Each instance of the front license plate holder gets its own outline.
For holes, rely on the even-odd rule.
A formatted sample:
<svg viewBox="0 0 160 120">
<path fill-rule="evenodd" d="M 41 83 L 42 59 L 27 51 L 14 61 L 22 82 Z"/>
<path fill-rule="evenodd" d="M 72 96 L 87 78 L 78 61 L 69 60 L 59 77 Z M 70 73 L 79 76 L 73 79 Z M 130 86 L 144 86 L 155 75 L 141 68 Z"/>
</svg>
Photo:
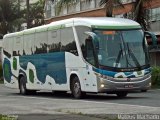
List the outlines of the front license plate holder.
<svg viewBox="0 0 160 120">
<path fill-rule="evenodd" d="M 133 85 L 132 84 L 128 84 L 123 87 L 125 88 L 133 88 Z"/>
</svg>

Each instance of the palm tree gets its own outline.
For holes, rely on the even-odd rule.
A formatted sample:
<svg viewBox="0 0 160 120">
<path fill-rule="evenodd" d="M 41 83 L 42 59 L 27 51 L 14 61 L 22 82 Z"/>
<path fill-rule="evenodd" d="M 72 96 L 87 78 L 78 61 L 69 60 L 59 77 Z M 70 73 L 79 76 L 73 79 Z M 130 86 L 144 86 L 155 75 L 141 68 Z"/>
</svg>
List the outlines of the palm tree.
<svg viewBox="0 0 160 120">
<path fill-rule="evenodd" d="M 29 28 L 39 26 L 44 24 L 44 0 L 40 0 L 35 3 L 31 4 L 30 5 L 29 13 L 30 13 L 28 17 L 29 19 L 29 25 L 30 23 L 29 27 L 31 27 Z"/>
<path fill-rule="evenodd" d="M 123 7 L 124 9 L 124 5 L 122 4 L 122 0 L 101 0 L 99 4 L 100 6 L 104 6 L 105 8 L 105 12 L 107 17 L 112 17 L 113 15 L 113 8 L 116 6 Z"/>
<path fill-rule="evenodd" d="M 106 16 L 111 17 L 112 17 L 113 11 L 114 6 L 119 5 L 117 6 L 124 7 L 122 3 L 122 0 L 101 0 L 99 4 L 100 6 L 104 6 L 106 10 Z M 57 8 L 57 14 L 59 14 L 63 7 L 68 7 L 73 5 L 81 1 L 79 0 L 59 0 L 59 2 L 58 0 L 56 4 Z M 90 2 L 92 0 L 86 0 L 86 2 Z M 53 2 L 55 2 L 55 0 L 50 0 Z"/>
<path fill-rule="evenodd" d="M 52 2 L 56 2 L 56 14 L 60 14 L 61 10 L 63 9 L 61 8 L 69 7 L 81 1 L 79 0 L 58 0 L 60 1 L 56 0 L 51 0 Z"/>
<path fill-rule="evenodd" d="M 26 9 L 26 13 L 25 15 L 27 24 L 27 28 L 30 28 L 42 25 L 44 24 L 44 7 L 45 1 L 43 0 L 38 0 L 37 2 L 30 4 L 30 0 L 26 0 L 27 7 Z"/>
<path fill-rule="evenodd" d="M 136 0 L 133 6 L 133 10 L 132 11 L 134 15 L 133 20 L 138 21 L 136 22 L 140 23 L 144 30 L 148 30 L 149 26 L 148 22 L 149 18 L 148 12 L 146 11 L 144 7 L 144 3 L 151 4 L 149 3 L 153 0 Z M 99 4 L 100 6 L 104 6 L 105 8 L 105 12 L 107 17 L 112 17 L 113 15 L 113 10 L 115 6 L 122 7 L 124 8 L 124 5 L 122 4 L 123 0 L 101 0 Z M 80 1 L 81 0 L 59 0 L 57 3 L 57 13 L 59 14 L 63 7 L 66 7 L 70 5 L 70 6 Z M 90 0 L 86 0 L 86 2 L 88 1 L 92 1 Z M 56 0 L 52 0 L 53 2 Z"/>
<path fill-rule="evenodd" d="M 134 15 L 134 19 L 133 20 L 137 21 L 140 25 L 141 23 L 141 27 L 142 26 L 144 30 L 148 30 L 149 28 L 149 23 L 148 25 L 149 21 L 149 14 L 145 8 L 144 9 L 144 5 L 145 3 L 149 5 L 152 1 L 153 0 L 136 0 L 133 8 Z"/>
</svg>

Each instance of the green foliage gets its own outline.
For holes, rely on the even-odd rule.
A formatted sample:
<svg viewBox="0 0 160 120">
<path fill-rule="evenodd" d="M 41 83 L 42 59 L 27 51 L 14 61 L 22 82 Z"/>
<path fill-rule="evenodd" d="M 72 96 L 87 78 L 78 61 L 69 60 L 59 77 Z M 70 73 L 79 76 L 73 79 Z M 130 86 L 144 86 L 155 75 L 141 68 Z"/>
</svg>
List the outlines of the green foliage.
<svg viewBox="0 0 160 120">
<path fill-rule="evenodd" d="M 148 30 L 150 26 L 149 25 L 149 14 L 147 10 L 146 12 L 146 7 L 145 9 L 144 4 L 151 5 L 149 4 L 153 1 L 152 0 L 148 0 L 146 3 L 146 0 L 135 0 L 133 7 L 131 11 L 133 16 L 132 16 L 131 20 L 132 19 L 136 21 L 141 25 L 144 30 Z M 105 8 L 106 16 L 108 17 L 112 17 L 113 15 L 113 11 L 115 7 L 120 7 L 125 9 L 123 4 L 123 0 L 100 0 L 99 5 L 104 7 Z M 64 7 L 69 7 L 81 1 L 79 0 L 59 0 L 56 4 L 56 12 L 58 13 L 56 13 L 58 16 Z M 86 3 L 92 1 L 90 0 L 86 0 Z M 55 2 L 55 0 L 52 0 L 50 1 Z M 128 17 L 126 16 L 125 16 L 123 17 Z"/>
<path fill-rule="evenodd" d="M 12 32 L 16 29 L 14 28 L 18 28 L 19 25 L 24 22 L 23 16 L 24 12 L 25 11 L 19 11 L 19 9 L 18 5 L 17 0 L 0 0 L 0 33 L 4 34 L 3 35 L 9 32 Z"/>
<path fill-rule="evenodd" d="M 105 8 L 106 16 L 109 17 L 113 17 L 113 9 L 115 6 L 118 7 L 116 6 L 124 8 L 124 5 L 121 3 L 124 1 L 120 0 L 101 0 L 99 4 L 101 5 L 99 6 L 104 6 Z"/>
<path fill-rule="evenodd" d="M 18 2 L 18 0 L 0 0 L 0 33 L 4 35 L 11 32 L 19 31 L 20 29 L 21 24 L 26 22 L 27 20 L 27 9 L 19 9 L 21 8 Z M 30 4 L 29 9 L 29 19 L 30 27 L 34 27 L 39 26 L 43 24 L 44 24 L 44 0 L 39 0 L 39 1 L 33 4 Z"/>
<path fill-rule="evenodd" d="M 154 87 L 160 87 L 160 67 L 153 67 L 152 70 L 152 87 L 156 88 Z"/>
<path fill-rule="evenodd" d="M 39 26 L 44 24 L 44 6 L 45 2 L 44 4 L 45 1 L 44 0 L 40 0 L 35 3 L 33 4 L 30 4 L 29 13 L 30 27 L 34 27 Z"/>
<path fill-rule="evenodd" d="M 80 1 L 78 0 L 59 0 L 58 2 L 57 0 L 56 7 L 56 14 L 59 15 L 62 10 L 62 8 L 70 7 L 71 6 L 78 3 Z M 53 2 L 56 0 L 52 0 Z M 90 0 L 88 0 L 88 1 L 89 1 Z"/>
<path fill-rule="evenodd" d="M 135 3 L 133 7 L 133 20 L 137 21 L 142 27 L 146 32 L 149 28 L 149 14 L 145 7 L 144 8 L 144 4 L 151 5 L 149 4 L 153 1 L 152 0 L 148 0 L 146 3 L 146 0 L 135 0 Z"/>
<path fill-rule="evenodd" d="M 18 120 L 18 116 L 10 115 L 0 115 L 0 120 Z"/>
</svg>

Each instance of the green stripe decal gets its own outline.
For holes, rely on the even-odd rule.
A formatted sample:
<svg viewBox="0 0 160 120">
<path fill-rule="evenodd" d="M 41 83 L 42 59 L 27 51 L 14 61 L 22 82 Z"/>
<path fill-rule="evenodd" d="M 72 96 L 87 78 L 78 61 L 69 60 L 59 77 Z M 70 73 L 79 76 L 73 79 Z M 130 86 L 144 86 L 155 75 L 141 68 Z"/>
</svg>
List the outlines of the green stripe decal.
<svg viewBox="0 0 160 120">
<path fill-rule="evenodd" d="M 61 28 L 65 28 L 65 25 L 60 25 L 56 26 L 51 26 L 47 29 L 50 30 L 56 30 Z"/>
<path fill-rule="evenodd" d="M 142 27 L 140 25 L 134 26 L 136 25 L 132 26 L 97 26 L 93 25 L 90 27 L 100 29 L 138 29 Z"/>
<path fill-rule="evenodd" d="M 22 36 L 23 34 L 23 32 L 19 32 L 18 31 L 17 36 Z"/>
<path fill-rule="evenodd" d="M 44 32 L 47 31 L 48 28 L 46 27 L 47 28 L 42 28 L 36 29 L 36 33 L 40 32 Z"/>
<path fill-rule="evenodd" d="M 25 35 L 35 33 L 35 28 L 34 30 L 30 30 L 24 31 L 24 33 Z"/>
</svg>

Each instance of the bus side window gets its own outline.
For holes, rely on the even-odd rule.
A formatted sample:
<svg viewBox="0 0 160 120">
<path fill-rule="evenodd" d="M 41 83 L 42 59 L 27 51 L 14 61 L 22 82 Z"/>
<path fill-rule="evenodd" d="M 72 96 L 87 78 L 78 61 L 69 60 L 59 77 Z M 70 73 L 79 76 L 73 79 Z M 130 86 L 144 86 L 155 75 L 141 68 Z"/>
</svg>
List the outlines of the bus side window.
<svg viewBox="0 0 160 120">
<path fill-rule="evenodd" d="M 6 38 L 4 38 L 3 44 L 4 50 L 3 48 L 3 52 L 9 59 L 11 57 L 13 52 L 12 53 L 13 45 L 13 37 L 8 38 L 10 37 Z"/>
<path fill-rule="evenodd" d="M 13 56 L 19 56 L 23 55 L 23 36 L 17 36 L 13 38 L 14 43 L 13 44 Z"/>
<path fill-rule="evenodd" d="M 86 54 L 86 58 L 85 58 L 90 64 L 95 65 L 95 64 L 94 51 L 93 53 L 94 49 L 93 45 L 92 41 L 93 43 L 92 37 L 88 36 L 85 41 Z"/>
<path fill-rule="evenodd" d="M 30 55 L 34 54 L 34 50 L 35 52 L 34 48 L 34 44 L 35 34 L 33 33 L 31 34 L 24 35 L 23 42 L 23 55 Z"/>
<path fill-rule="evenodd" d="M 47 31 L 42 31 L 44 32 L 36 32 L 35 35 L 35 54 L 38 54 L 47 53 Z"/>
<path fill-rule="evenodd" d="M 76 44 L 73 32 L 73 29 L 71 28 L 65 28 L 61 29 L 61 51 L 64 51 L 69 52 L 77 56 L 78 56 L 78 53 Z"/>
<path fill-rule="evenodd" d="M 60 42 L 60 30 L 51 30 L 53 31 L 48 31 L 48 51 L 49 53 L 54 52 L 59 52 L 60 50 L 61 43 Z"/>
<path fill-rule="evenodd" d="M 79 41 L 82 52 L 84 59 L 86 59 L 86 41 L 87 35 L 85 33 L 86 31 L 90 31 L 92 30 L 88 27 L 80 26 L 76 26 L 76 30 Z"/>
</svg>

